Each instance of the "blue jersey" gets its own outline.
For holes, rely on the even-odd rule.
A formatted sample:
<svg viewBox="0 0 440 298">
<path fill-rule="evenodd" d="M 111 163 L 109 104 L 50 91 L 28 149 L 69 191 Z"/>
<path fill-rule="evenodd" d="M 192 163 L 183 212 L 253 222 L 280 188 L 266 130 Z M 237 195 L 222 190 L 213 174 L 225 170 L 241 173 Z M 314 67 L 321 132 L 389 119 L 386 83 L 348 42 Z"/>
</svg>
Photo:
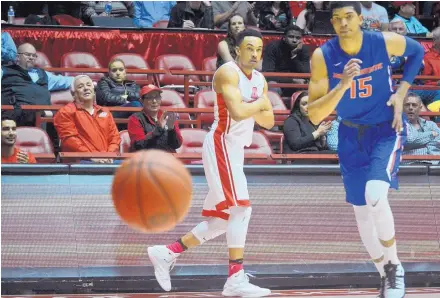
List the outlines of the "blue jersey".
<svg viewBox="0 0 440 298">
<path fill-rule="evenodd" d="M 361 69 L 361 75 L 354 78 L 351 88 L 346 91 L 336 109 L 337 113 L 343 120 L 347 120 L 357 124 L 376 124 L 388 121 L 392 121 L 394 115 L 392 106 L 388 107 L 386 104 L 393 92 L 392 74 L 390 60 L 387 52 L 384 38 L 381 32 L 377 32 L 363 31 L 363 39 L 361 49 L 357 55 L 351 56 L 345 53 L 340 47 L 338 37 L 332 39 L 328 41 L 321 47 L 325 61 L 327 69 L 330 91 L 340 82 L 345 64 L 352 58 L 356 58 L 362 60 Z"/>
</svg>

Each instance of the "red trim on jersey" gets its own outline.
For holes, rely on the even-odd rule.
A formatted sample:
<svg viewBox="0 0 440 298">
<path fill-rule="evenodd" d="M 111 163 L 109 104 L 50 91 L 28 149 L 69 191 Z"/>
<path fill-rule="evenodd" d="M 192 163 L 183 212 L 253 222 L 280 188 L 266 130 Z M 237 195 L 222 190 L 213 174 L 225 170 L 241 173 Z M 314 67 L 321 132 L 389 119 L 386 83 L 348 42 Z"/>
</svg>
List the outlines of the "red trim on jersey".
<svg viewBox="0 0 440 298">
<path fill-rule="evenodd" d="M 229 130 L 230 122 L 230 118 L 223 98 L 221 94 L 217 94 L 217 100 L 219 119 L 217 127 L 214 133 L 214 143 L 217 165 L 224 195 L 229 207 L 230 206 L 237 206 L 237 199 L 233 177 L 231 169 L 225 141 L 225 132 Z"/>
<path fill-rule="evenodd" d="M 202 216 L 209 217 L 216 217 L 224 219 L 224 220 L 228 220 L 229 218 L 229 214 L 226 213 L 221 211 L 213 210 L 204 210 L 206 209 L 202 210 Z"/>
<path fill-rule="evenodd" d="M 243 70 L 238 64 L 236 64 L 244 75 L 249 79 L 247 80 L 252 80 L 252 77 L 253 71 L 249 74 L 251 75 L 247 75 Z"/>
</svg>

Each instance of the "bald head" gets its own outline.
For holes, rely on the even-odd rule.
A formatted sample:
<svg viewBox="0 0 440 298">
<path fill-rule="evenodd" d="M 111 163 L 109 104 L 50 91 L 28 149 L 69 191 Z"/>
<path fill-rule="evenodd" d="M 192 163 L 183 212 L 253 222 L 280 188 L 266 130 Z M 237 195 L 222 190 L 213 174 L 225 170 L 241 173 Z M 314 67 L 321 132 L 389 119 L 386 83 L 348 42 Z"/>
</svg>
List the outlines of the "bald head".
<svg viewBox="0 0 440 298">
<path fill-rule="evenodd" d="M 37 57 L 35 48 L 32 44 L 28 43 L 23 43 L 25 44 L 20 45 L 17 50 L 18 55 L 17 58 L 17 64 L 23 68 L 26 69 L 30 69 L 34 67 L 35 67 L 35 62 Z"/>
</svg>

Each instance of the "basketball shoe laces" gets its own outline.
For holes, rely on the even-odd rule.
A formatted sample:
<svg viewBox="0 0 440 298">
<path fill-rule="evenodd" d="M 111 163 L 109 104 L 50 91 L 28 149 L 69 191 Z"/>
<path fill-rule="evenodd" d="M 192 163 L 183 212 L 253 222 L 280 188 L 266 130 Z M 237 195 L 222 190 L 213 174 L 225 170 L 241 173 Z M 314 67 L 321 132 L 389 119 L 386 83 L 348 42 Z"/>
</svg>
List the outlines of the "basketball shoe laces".
<svg viewBox="0 0 440 298">
<path fill-rule="evenodd" d="M 388 284 L 388 288 L 395 289 L 397 289 L 396 284 L 396 277 L 397 265 L 391 264 L 391 262 L 390 262 L 384 266 L 385 271 L 386 273 Z"/>
</svg>

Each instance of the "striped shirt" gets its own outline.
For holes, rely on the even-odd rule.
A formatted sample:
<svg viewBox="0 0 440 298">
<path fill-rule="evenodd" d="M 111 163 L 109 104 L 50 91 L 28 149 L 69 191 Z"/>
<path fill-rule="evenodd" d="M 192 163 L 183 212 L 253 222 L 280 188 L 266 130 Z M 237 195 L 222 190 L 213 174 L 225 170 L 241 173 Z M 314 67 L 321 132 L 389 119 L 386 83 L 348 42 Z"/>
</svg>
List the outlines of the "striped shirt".
<svg viewBox="0 0 440 298">
<path fill-rule="evenodd" d="M 405 155 L 440 155 L 440 129 L 433 121 L 429 121 L 419 117 L 418 121 L 420 128 L 418 129 L 413 126 L 409 121 L 407 125 L 408 134 L 407 141 L 403 153 Z M 420 162 L 434 164 L 439 164 L 439 161 L 432 161 L 426 160 Z M 404 164 L 409 164 L 414 163 L 417 161 L 405 161 Z M 432 135 L 434 131 L 437 132 L 437 136 Z"/>
</svg>

